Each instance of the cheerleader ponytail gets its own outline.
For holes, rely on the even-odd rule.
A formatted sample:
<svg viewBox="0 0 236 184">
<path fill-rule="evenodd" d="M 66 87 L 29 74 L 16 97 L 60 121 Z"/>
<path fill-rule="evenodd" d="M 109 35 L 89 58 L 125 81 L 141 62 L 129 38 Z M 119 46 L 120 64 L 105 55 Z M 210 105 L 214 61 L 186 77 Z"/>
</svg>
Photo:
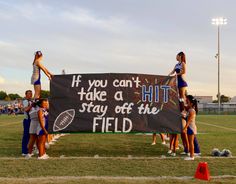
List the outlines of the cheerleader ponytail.
<svg viewBox="0 0 236 184">
<path fill-rule="evenodd" d="M 193 104 L 193 108 L 195 109 L 197 115 L 198 111 L 198 107 L 197 103 L 198 103 L 197 99 L 195 98 L 191 95 L 187 95 L 187 99 Z"/>
</svg>

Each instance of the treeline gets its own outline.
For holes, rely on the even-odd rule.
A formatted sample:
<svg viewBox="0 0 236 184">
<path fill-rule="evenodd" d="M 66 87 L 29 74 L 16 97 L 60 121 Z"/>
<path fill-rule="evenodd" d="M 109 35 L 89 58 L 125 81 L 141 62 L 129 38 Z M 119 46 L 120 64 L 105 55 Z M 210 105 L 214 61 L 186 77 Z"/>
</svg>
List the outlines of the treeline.
<svg viewBox="0 0 236 184">
<path fill-rule="evenodd" d="M 8 94 L 4 91 L 0 91 L 0 100 L 10 101 L 18 99 L 22 99 L 23 97 L 16 93 L 10 93 Z M 41 97 L 44 98 L 48 98 L 50 94 L 50 92 L 46 90 L 41 90 Z"/>
<path fill-rule="evenodd" d="M 223 103 L 228 102 L 232 99 L 228 96 L 222 95 L 220 97 L 220 102 Z M 214 100 L 213 103 L 218 103 L 218 101 L 219 100 Z M 217 99 L 218 99 L 218 95 L 216 95 Z"/>
</svg>

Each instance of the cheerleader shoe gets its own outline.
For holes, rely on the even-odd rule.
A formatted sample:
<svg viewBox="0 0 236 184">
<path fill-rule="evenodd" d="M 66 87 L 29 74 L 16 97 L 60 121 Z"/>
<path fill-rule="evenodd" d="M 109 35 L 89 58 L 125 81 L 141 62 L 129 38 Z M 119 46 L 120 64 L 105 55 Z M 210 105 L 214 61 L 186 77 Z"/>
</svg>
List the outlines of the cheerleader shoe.
<svg viewBox="0 0 236 184">
<path fill-rule="evenodd" d="M 25 157 L 26 159 L 30 159 L 33 155 L 34 154 L 30 154 L 28 153 Z"/>
<path fill-rule="evenodd" d="M 170 155 L 173 157 L 177 156 L 176 155 L 176 153 L 171 153 Z"/>
<path fill-rule="evenodd" d="M 40 160 L 45 160 L 49 158 L 50 157 L 46 154 L 45 154 L 40 157 L 37 158 Z"/>
</svg>

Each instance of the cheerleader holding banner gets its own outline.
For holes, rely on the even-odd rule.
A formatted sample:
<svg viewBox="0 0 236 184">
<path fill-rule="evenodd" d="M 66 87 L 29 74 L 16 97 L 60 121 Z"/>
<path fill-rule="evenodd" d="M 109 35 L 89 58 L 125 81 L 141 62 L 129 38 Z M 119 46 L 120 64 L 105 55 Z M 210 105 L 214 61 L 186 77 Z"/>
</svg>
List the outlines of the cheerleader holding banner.
<svg viewBox="0 0 236 184">
<path fill-rule="evenodd" d="M 31 79 L 31 84 L 34 85 L 35 94 L 34 95 L 34 99 L 36 99 L 40 98 L 41 88 L 41 71 L 42 69 L 45 74 L 46 74 L 50 81 L 53 75 L 41 64 L 41 63 L 43 56 L 42 52 L 40 51 L 36 51 L 34 60 L 33 65 L 33 73 Z"/>
<path fill-rule="evenodd" d="M 180 109 L 181 113 L 186 113 L 184 112 L 185 108 L 186 96 L 187 91 L 186 90 L 188 85 L 185 79 L 186 69 L 186 58 L 184 53 L 183 52 L 179 52 L 176 57 L 176 59 L 178 62 L 175 66 L 171 73 L 169 75 L 171 76 L 176 75 L 177 77 L 177 84 L 179 95 L 179 99 Z M 175 154 L 176 142 L 178 138 L 178 135 L 176 134 L 172 134 L 171 137 L 170 142 L 170 144 L 171 146 L 173 143 L 173 153 L 172 153 L 172 149 L 170 145 L 170 147 L 170 149 L 168 153 L 172 154 L 172 157 L 173 156 L 177 155 Z M 188 140 L 186 132 L 182 132 L 181 134 L 181 138 L 185 149 L 186 154 L 188 152 L 189 148 Z M 186 123 L 185 119 L 182 119 L 182 127 L 185 127 Z"/>
</svg>

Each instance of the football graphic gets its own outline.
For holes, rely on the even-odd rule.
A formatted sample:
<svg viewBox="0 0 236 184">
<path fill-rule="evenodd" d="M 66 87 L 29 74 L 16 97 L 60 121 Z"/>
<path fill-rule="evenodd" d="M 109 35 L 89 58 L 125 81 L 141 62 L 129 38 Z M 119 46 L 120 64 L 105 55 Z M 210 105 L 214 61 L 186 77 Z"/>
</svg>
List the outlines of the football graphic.
<svg viewBox="0 0 236 184">
<path fill-rule="evenodd" d="M 54 132 L 56 132 L 64 129 L 71 124 L 75 116 L 75 110 L 73 109 L 69 109 L 59 114 L 54 122 L 53 129 Z"/>
</svg>

